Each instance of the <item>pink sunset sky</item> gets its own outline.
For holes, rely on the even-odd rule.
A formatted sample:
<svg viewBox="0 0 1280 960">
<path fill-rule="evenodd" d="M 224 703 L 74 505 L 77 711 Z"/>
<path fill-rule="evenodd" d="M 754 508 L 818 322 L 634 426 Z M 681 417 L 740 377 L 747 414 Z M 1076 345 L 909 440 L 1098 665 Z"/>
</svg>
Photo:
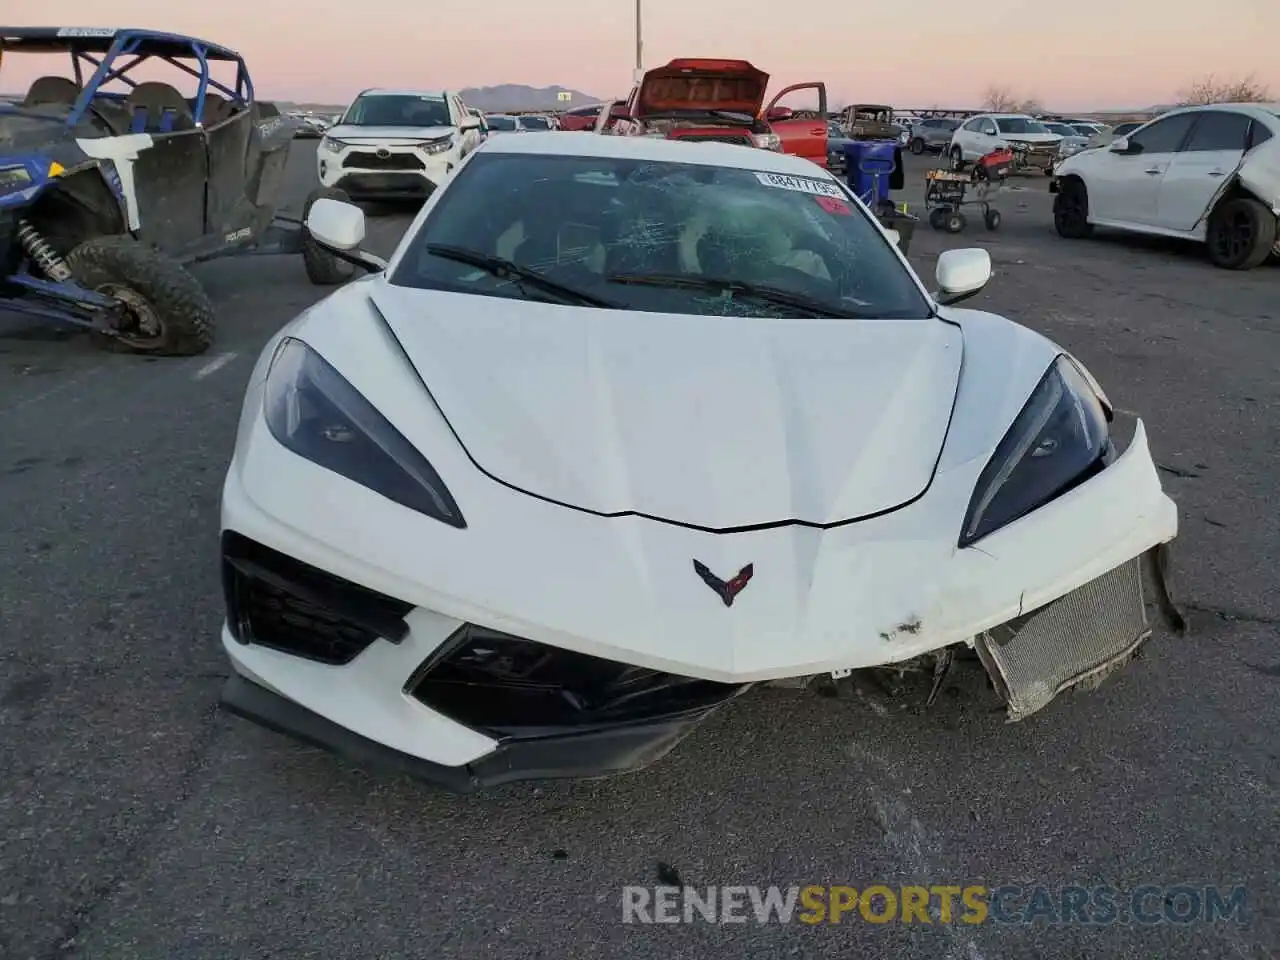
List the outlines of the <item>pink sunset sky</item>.
<svg viewBox="0 0 1280 960">
<path fill-rule="evenodd" d="M 826 81 L 833 107 L 853 100 L 917 107 L 978 107 L 985 89 L 994 82 L 1056 110 L 1135 108 L 1172 101 L 1196 77 L 1254 75 L 1280 99 L 1280 60 L 1275 53 L 1280 27 L 1280 0 L 1215 0 L 1211 3 L 1161 0 L 990 0 L 913 0 L 881 3 L 817 0 L 802 4 L 737 0 L 644 0 L 644 63 L 649 67 L 678 56 L 745 58 L 772 75 L 771 87 L 810 80 Z M 443 0 L 362 4 L 357 0 L 217 0 L 176 4 L 169 0 L 64 0 L 39 14 L 5 15 L 10 23 L 144 27 L 187 33 L 236 48 L 245 56 L 261 97 L 338 104 L 368 85 L 454 89 L 503 83 L 569 87 L 602 97 L 626 94 L 634 61 L 634 1 L 626 0 Z M 12 56 L 2 67 L 0 91 L 20 91 L 52 65 L 42 58 Z"/>
</svg>

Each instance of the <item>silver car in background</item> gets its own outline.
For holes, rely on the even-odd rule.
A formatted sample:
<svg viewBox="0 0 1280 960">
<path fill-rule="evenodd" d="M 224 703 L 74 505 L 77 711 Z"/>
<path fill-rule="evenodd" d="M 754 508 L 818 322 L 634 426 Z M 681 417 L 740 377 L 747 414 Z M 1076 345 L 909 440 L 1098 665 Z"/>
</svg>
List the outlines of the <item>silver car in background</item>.
<svg viewBox="0 0 1280 960">
<path fill-rule="evenodd" d="M 916 155 L 922 155 L 927 152 L 938 153 L 945 151 L 950 144 L 954 131 L 961 121 L 957 118 L 940 117 L 918 119 L 910 128 L 909 150 Z"/>
</svg>

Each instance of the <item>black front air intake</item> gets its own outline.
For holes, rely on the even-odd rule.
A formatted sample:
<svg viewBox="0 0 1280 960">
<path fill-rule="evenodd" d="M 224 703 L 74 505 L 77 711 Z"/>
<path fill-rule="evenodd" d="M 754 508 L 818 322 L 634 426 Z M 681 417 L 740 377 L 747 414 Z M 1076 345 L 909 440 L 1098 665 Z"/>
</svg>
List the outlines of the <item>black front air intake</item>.
<svg viewBox="0 0 1280 960">
<path fill-rule="evenodd" d="M 409 630 L 403 619 L 414 605 L 385 596 L 318 569 L 231 531 L 222 534 L 222 573 L 228 625 L 238 642 L 263 646 L 329 665 L 347 664 L 380 638 L 399 644 Z"/>
<path fill-rule="evenodd" d="M 458 629 L 433 657 L 427 660 L 407 684 L 406 691 L 426 705 L 473 729 L 500 737 L 525 738 L 553 736 L 610 727 L 687 718 L 703 714 L 747 689 L 747 685 L 727 684 L 684 677 L 552 647 L 468 624 Z"/>
</svg>

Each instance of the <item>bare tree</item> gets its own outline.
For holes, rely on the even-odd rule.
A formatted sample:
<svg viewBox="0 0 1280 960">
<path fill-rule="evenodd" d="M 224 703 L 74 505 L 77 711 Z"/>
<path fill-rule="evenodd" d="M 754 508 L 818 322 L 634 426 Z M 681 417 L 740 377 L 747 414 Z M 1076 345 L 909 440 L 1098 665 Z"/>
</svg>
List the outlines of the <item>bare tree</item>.
<svg viewBox="0 0 1280 960">
<path fill-rule="evenodd" d="M 1018 107 L 1019 101 L 1008 87 L 997 84 L 990 84 L 984 94 L 983 106 L 987 110 L 993 112 L 1010 112 Z"/>
<path fill-rule="evenodd" d="M 1264 102 L 1271 100 L 1271 92 L 1266 85 L 1258 81 L 1253 74 L 1238 78 L 1221 79 L 1211 74 L 1195 81 L 1179 95 L 1179 106 L 1235 102 Z"/>
</svg>

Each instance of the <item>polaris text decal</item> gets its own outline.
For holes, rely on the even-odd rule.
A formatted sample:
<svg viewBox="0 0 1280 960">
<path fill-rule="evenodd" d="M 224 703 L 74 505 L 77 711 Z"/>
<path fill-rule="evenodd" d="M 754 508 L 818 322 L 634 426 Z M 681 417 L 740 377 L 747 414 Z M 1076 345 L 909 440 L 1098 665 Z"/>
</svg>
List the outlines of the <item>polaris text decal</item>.
<svg viewBox="0 0 1280 960">
<path fill-rule="evenodd" d="M 103 38 L 108 37 L 114 37 L 117 32 L 117 28 L 83 28 L 66 27 L 58 29 L 57 37 Z"/>
<path fill-rule="evenodd" d="M 836 184 L 830 181 L 804 177 L 762 172 L 755 172 L 757 178 L 763 185 L 816 195 L 843 198 L 844 194 Z"/>
</svg>

